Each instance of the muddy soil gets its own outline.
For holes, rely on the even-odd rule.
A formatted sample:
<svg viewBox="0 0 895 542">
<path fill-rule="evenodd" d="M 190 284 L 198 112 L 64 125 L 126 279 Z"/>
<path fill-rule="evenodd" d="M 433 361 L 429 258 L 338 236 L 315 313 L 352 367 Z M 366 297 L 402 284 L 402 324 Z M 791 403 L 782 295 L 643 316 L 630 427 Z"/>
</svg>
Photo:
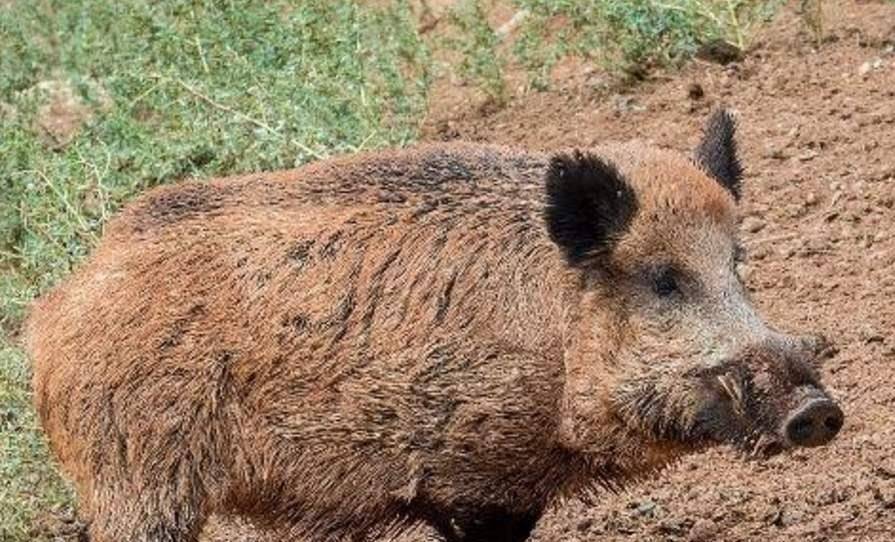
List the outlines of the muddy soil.
<svg viewBox="0 0 895 542">
<path fill-rule="evenodd" d="M 610 140 L 644 139 L 689 153 L 698 139 L 700 126 L 712 107 L 723 102 L 739 112 L 741 150 L 747 173 L 742 211 L 745 242 L 751 254 L 745 274 L 757 303 L 769 320 L 788 330 L 817 330 L 836 340 L 840 353 L 824 367 L 825 380 L 846 409 L 847 425 L 832 446 L 749 462 L 727 449 L 719 449 L 686 459 L 659 477 L 619 494 L 608 493 L 595 507 L 573 502 L 554 510 L 540 523 L 535 540 L 587 542 L 629 540 L 895 541 L 895 149 L 895 4 L 874 2 L 827 2 L 828 36 L 819 47 L 805 32 L 801 20 L 790 10 L 776 20 L 742 61 L 725 67 L 697 60 L 680 72 L 659 74 L 626 92 L 593 85 L 591 74 L 566 70 L 556 90 L 522 96 L 501 111 L 483 117 L 480 111 L 452 108 L 431 113 L 425 138 L 487 141 L 545 149 L 586 146 Z"/>
</svg>

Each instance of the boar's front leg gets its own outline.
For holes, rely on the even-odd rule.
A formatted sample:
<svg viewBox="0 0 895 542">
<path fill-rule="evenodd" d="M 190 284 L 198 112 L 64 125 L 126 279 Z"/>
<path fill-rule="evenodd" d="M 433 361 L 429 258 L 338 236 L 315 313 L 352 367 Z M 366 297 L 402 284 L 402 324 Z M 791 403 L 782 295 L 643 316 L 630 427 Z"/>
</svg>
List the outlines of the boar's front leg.
<svg viewBox="0 0 895 542">
<path fill-rule="evenodd" d="M 529 539 L 539 519 L 539 514 L 525 514 L 513 513 L 499 509 L 491 509 L 474 512 L 464 513 L 436 523 L 436 528 L 446 542 L 523 542 Z"/>
<path fill-rule="evenodd" d="M 565 451 L 557 444 L 558 406 L 562 398 L 563 380 L 561 360 L 553 360 L 496 342 L 464 341 L 444 341 L 436 344 L 421 355 L 411 374 L 409 388 L 412 434 L 410 441 L 418 455 L 420 477 L 419 492 L 411 504 L 415 516 L 433 525 L 447 542 L 522 542 L 528 539 L 552 494 L 567 476 Z"/>
</svg>

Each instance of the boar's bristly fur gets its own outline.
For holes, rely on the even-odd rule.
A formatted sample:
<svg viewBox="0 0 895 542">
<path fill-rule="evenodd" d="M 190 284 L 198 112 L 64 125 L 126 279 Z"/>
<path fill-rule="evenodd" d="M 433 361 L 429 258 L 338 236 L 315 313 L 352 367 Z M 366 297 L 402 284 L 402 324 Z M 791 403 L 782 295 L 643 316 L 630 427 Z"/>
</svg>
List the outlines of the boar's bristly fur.
<svg viewBox="0 0 895 542">
<path fill-rule="evenodd" d="M 736 272 L 736 183 L 718 183 L 737 171 L 725 119 L 720 138 L 703 145 L 707 162 L 701 167 L 677 153 L 633 143 L 548 155 L 483 145 L 435 145 L 328 160 L 294 170 L 158 187 L 135 200 L 107 225 L 102 242 L 78 271 L 34 304 L 26 326 L 26 347 L 34 363 L 34 401 L 55 455 L 76 488 L 92 542 L 195 542 L 210 515 L 237 520 L 289 539 L 365 541 L 425 521 L 448 542 L 524 542 L 547 506 L 562 498 L 626 484 L 707 443 L 729 443 L 750 451 L 827 443 L 842 415 L 809 369 L 809 341 L 776 333 L 756 313 Z"/>
</svg>

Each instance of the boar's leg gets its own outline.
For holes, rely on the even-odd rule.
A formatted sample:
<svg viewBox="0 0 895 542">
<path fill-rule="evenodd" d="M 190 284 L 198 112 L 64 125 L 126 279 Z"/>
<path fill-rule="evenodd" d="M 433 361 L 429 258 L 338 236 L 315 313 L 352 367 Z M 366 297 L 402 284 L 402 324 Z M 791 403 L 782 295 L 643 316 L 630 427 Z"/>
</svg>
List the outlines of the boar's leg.
<svg viewBox="0 0 895 542">
<path fill-rule="evenodd" d="M 539 514 L 533 513 L 524 514 L 514 513 L 499 509 L 489 509 L 476 512 L 464 513 L 453 517 L 449 520 L 436 522 L 436 528 L 444 538 L 446 542 L 523 542 L 529 539 L 539 518 Z"/>
<path fill-rule="evenodd" d="M 90 538 L 91 542 L 196 542 L 207 515 L 193 504 L 181 502 L 175 503 L 143 489 L 127 488 L 117 490 L 98 489 L 106 494 L 105 502 L 99 506 L 94 502 L 88 517 Z M 171 493 L 172 488 L 165 488 Z"/>
</svg>

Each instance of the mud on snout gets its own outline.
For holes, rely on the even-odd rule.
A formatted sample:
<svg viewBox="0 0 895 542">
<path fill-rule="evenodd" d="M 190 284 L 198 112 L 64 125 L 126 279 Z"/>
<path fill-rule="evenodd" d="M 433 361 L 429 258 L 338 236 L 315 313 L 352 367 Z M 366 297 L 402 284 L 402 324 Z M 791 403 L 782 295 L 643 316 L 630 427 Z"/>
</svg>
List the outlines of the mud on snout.
<svg viewBox="0 0 895 542">
<path fill-rule="evenodd" d="M 657 440 L 678 442 L 700 448 L 714 444 L 731 444 L 750 457 L 767 457 L 795 447 L 813 447 L 830 443 L 844 424 L 844 412 L 824 387 L 815 368 L 834 351 L 827 341 L 816 337 L 796 338 L 778 335 L 759 344 L 753 345 L 711 367 L 686 370 L 676 375 L 673 369 L 622 386 L 614 400 L 616 411 L 627 424 Z"/>
</svg>

